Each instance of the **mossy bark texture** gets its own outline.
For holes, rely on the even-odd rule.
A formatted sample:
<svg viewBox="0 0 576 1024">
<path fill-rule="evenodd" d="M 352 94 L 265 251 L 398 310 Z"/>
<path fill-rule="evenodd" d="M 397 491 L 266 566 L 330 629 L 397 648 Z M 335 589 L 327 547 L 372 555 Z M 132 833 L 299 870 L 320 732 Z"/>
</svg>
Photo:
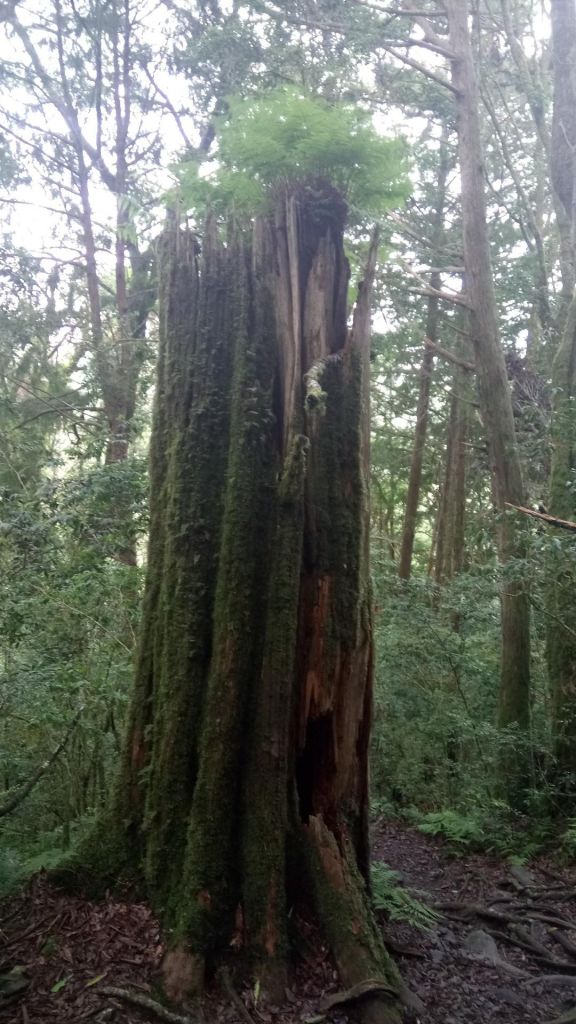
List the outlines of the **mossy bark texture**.
<svg viewBox="0 0 576 1024">
<path fill-rule="evenodd" d="M 177 999 L 201 986 L 205 971 L 234 960 L 273 993 L 282 988 L 289 964 L 288 922 L 291 908 L 305 900 L 326 932 L 346 986 L 375 975 L 387 983 L 390 995 L 370 1007 L 382 1022 L 399 1020 L 399 980 L 377 934 L 368 904 L 368 746 L 371 712 L 372 637 L 368 561 L 368 400 L 370 297 L 375 258 L 374 244 L 350 330 L 347 326 L 346 299 L 349 273 L 342 240 L 346 209 L 339 195 L 326 185 L 320 199 L 304 188 L 278 199 L 274 215 L 258 222 L 249 241 L 231 231 L 224 243 L 209 221 L 200 244 L 174 221 L 168 224 L 161 241 L 160 350 L 151 457 L 151 528 L 143 623 L 126 753 L 114 803 L 105 821 L 112 858 L 104 867 L 108 877 L 123 870 L 140 879 L 170 938 L 164 978 L 168 994 Z M 85 863 L 95 867 L 94 842 L 84 850 Z"/>
</svg>

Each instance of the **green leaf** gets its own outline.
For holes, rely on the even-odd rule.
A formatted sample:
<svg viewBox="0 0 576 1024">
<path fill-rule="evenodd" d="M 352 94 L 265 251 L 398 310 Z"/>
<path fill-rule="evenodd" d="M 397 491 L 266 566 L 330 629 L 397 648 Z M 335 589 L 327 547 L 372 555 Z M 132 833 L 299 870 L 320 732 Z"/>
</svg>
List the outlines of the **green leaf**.
<svg viewBox="0 0 576 1024">
<path fill-rule="evenodd" d="M 50 991 L 55 994 L 61 991 L 66 985 L 70 979 L 66 977 L 55 983 L 52 987 Z"/>
</svg>

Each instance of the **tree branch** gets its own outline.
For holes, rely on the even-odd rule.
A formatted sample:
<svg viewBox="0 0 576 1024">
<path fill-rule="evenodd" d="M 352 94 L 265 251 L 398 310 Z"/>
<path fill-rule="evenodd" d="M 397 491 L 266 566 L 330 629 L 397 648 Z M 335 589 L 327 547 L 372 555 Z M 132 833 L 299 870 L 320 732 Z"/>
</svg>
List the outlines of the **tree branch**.
<svg viewBox="0 0 576 1024">
<path fill-rule="evenodd" d="M 427 337 L 425 340 L 425 346 L 433 351 L 444 359 L 452 363 L 469 372 L 476 372 L 476 367 L 474 364 L 460 358 L 442 347 Z"/>
<path fill-rule="evenodd" d="M 25 799 L 43 776 L 51 767 L 65 748 L 82 714 L 84 707 L 81 707 L 76 714 L 58 745 L 50 756 L 47 761 L 40 765 L 28 780 L 0 805 L 0 818 L 9 814 L 17 808 Z"/>
<path fill-rule="evenodd" d="M 422 64 L 405 55 L 400 53 L 388 44 L 380 41 L 377 45 L 406 65 L 411 67 L 450 91 L 455 95 L 459 95 L 459 90 L 449 81 L 441 75 L 434 72 Z"/>
<path fill-rule="evenodd" d="M 109 170 L 97 149 L 86 139 L 81 130 L 76 111 L 67 101 L 65 96 L 60 95 L 42 62 L 38 53 L 26 29 L 19 20 L 16 14 L 13 10 L 5 20 L 11 25 L 18 36 L 40 80 L 45 94 L 60 114 L 65 122 L 76 145 L 80 147 L 92 161 L 99 172 L 103 182 L 114 193 L 117 189 L 116 176 Z"/>
<path fill-rule="evenodd" d="M 567 530 L 571 532 L 576 532 L 576 522 L 568 521 L 552 516 L 546 513 L 539 512 L 525 507 L 506 502 L 506 506 L 523 514 L 537 519 L 550 526 Z"/>
</svg>

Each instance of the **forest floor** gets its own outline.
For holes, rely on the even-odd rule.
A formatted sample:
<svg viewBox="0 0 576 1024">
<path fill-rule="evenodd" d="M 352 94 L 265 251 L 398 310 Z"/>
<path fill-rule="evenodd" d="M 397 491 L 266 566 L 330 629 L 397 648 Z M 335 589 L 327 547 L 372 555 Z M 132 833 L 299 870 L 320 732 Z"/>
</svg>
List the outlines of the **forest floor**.
<svg viewBox="0 0 576 1024">
<path fill-rule="evenodd" d="M 576 1021 L 576 868 L 561 867 L 549 857 L 540 858 L 523 868 L 484 853 L 459 853 L 442 841 L 396 821 L 384 821 L 374 830 L 373 859 L 383 861 L 399 873 L 401 881 L 411 894 L 443 914 L 436 927 L 427 933 L 397 922 L 383 922 L 384 934 L 395 955 L 406 983 L 426 1005 L 426 1014 L 422 1024 L 565 1024 Z"/>
<path fill-rule="evenodd" d="M 431 931 L 424 932 L 402 923 L 382 920 L 383 929 L 407 983 L 426 1005 L 420 1024 L 548 1024 L 553 1021 L 576 1021 L 576 868 L 563 868 L 544 857 L 523 869 L 486 854 L 466 853 L 458 856 L 441 841 L 396 821 L 385 821 L 374 829 L 374 856 L 399 872 L 403 886 L 421 901 L 436 908 L 441 916 Z M 158 1003 L 139 1007 L 118 994 L 121 990 L 146 1002 L 152 992 L 163 950 L 156 921 L 146 907 L 110 899 L 97 904 L 55 891 L 41 874 L 0 907 L 0 1024 L 138 1024 L 169 1019 Z M 234 989 L 228 977 L 221 979 L 221 990 L 206 1000 L 203 1009 L 172 1017 L 173 1024 L 186 1020 L 193 1024 L 314 1024 L 322 1019 L 322 1000 L 337 991 L 338 983 L 325 947 L 311 931 L 302 940 L 303 955 L 284 1006 L 272 1009 L 258 1000 L 258 993 Z M 345 1024 L 345 1005 L 327 1016 L 331 1024 Z"/>
</svg>

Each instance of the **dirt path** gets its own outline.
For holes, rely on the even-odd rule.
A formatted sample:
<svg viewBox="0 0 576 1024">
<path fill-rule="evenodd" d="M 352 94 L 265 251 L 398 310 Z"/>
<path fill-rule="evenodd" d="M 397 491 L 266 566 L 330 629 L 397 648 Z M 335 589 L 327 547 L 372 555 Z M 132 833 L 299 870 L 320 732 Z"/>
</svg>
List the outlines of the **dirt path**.
<svg viewBox="0 0 576 1024">
<path fill-rule="evenodd" d="M 543 860 L 529 869 L 515 868 L 493 857 L 477 854 L 454 857 L 443 843 L 397 822 L 381 822 L 374 832 L 374 856 L 399 872 L 405 887 L 422 901 L 444 908 L 438 924 L 428 934 L 381 917 L 385 935 L 396 955 L 405 980 L 427 1007 L 418 1024 L 549 1024 L 576 1007 L 576 870 L 562 870 Z M 140 1024 L 160 1018 L 120 1002 L 104 990 L 108 986 L 122 987 L 151 996 L 163 951 L 158 925 L 146 907 L 110 899 L 97 904 L 67 896 L 51 888 L 40 875 L 27 888 L 0 907 L 0 1024 Z M 339 988 L 326 948 L 310 925 L 299 922 L 302 951 L 284 1007 L 265 1007 L 253 991 L 218 991 L 205 1004 L 203 1017 L 192 1011 L 189 1020 L 220 1024 L 304 1024 L 317 1017 L 323 997 Z M 346 1014 L 334 1012 L 328 1024 L 346 1024 Z"/>
<path fill-rule="evenodd" d="M 543 860 L 527 868 L 515 867 L 488 855 L 466 854 L 456 857 L 442 842 L 403 825 L 390 821 L 380 823 L 374 834 L 374 859 L 384 861 L 400 873 L 404 887 L 424 902 L 445 908 L 441 921 L 428 935 L 400 923 L 384 923 L 384 930 L 396 949 L 406 949 L 405 955 L 398 954 L 399 966 L 409 986 L 418 994 L 428 1008 L 423 1024 L 536 1024 L 552 1022 L 576 1008 L 576 871 L 560 869 Z"/>
</svg>

